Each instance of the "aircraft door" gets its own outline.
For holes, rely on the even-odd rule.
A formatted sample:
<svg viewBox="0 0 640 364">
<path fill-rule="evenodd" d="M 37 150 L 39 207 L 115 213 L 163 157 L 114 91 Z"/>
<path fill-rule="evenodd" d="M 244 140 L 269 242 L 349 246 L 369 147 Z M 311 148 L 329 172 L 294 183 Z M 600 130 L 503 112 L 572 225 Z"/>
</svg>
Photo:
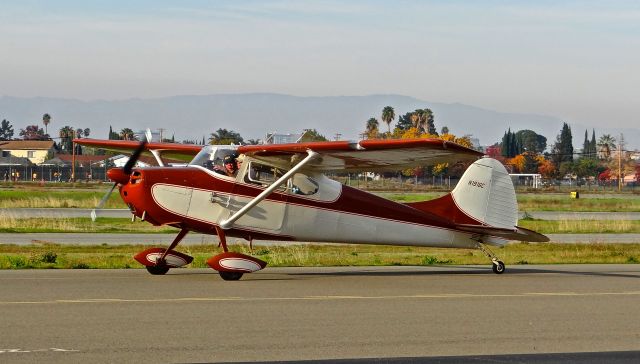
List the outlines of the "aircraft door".
<svg viewBox="0 0 640 364">
<path fill-rule="evenodd" d="M 234 187 L 234 191 L 229 208 L 229 216 L 235 213 L 287 172 L 279 168 L 255 161 L 248 161 L 242 165 L 239 174 L 238 182 Z M 272 193 L 268 198 L 262 201 L 251 209 L 243 216 L 235 222 L 235 226 L 249 228 L 272 233 L 279 233 L 283 225 L 285 214 L 287 198 L 286 190 L 288 185 L 285 184 Z"/>
</svg>

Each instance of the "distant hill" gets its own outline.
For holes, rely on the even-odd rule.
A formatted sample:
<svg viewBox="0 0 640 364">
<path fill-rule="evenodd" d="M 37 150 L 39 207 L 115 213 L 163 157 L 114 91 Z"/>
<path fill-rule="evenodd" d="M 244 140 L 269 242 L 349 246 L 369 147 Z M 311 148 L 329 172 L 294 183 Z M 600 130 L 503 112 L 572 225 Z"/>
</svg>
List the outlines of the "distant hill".
<svg viewBox="0 0 640 364">
<path fill-rule="evenodd" d="M 86 101 L 45 97 L 25 98 L 5 96 L 0 98 L 0 119 L 6 118 L 12 122 L 16 131 L 29 124 L 37 123 L 41 125 L 42 113 L 52 114 L 52 121 L 49 126 L 50 134 L 55 134 L 64 125 L 91 129 L 93 138 L 106 138 L 110 124 L 116 131 L 128 126 L 135 130 L 165 128 L 167 137 L 175 134 L 176 140 L 191 139 L 199 140 L 221 127 L 239 132 L 245 138 L 263 138 L 267 132 L 298 132 L 306 128 L 315 128 L 330 139 L 339 132 L 343 139 L 356 139 L 364 129 L 365 121 L 371 117 L 379 118 L 382 108 L 388 105 L 393 106 L 397 115 L 421 108 L 430 108 L 434 111 L 437 129 L 447 125 L 451 132 L 458 135 L 470 134 L 479 139 L 482 145 L 488 145 L 500 140 L 509 126 L 512 130 L 531 129 L 546 136 L 549 142 L 554 141 L 562 126 L 562 120 L 552 116 L 500 112 L 457 103 L 436 103 L 399 95 L 340 96 L 324 97 L 303 97 L 266 93 L 247 94 L 188 95 L 148 99 L 102 100 Z M 615 135 L 622 131 L 631 148 L 640 148 L 640 130 L 605 129 L 597 128 L 596 134 L 609 133 Z M 573 124 L 574 145 L 581 148 L 585 126 Z M 381 122 L 381 129 L 386 131 L 386 125 Z"/>
</svg>

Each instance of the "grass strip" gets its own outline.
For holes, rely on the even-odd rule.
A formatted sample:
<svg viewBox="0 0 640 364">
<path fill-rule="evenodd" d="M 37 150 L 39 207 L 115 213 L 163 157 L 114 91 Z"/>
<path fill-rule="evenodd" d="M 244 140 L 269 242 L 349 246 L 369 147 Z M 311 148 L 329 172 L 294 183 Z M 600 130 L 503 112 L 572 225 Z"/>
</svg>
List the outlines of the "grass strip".
<svg viewBox="0 0 640 364">
<path fill-rule="evenodd" d="M 255 246 L 252 253 L 246 245 L 232 245 L 231 250 L 255 256 L 268 262 L 270 267 L 364 266 L 412 266 L 489 264 L 488 259 L 478 250 L 366 245 L 305 245 Z M 131 256 L 149 247 L 138 245 L 114 245 L 84 246 L 44 244 L 27 246 L 7 245 L 0 246 L 0 269 L 83 269 L 106 268 L 142 268 Z M 628 263 L 633 264 L 640 262 L 640 244 L 560 244 L 542 243 L 538 244 L 514 243 L 500 248 L 494 248 L 494 252 L 508 265 L 538 264 L 612 264 Z M 206 259 L 222 251 L 216 245 L 198 245 L 194 246 L 181 246 L 178 250 L 195 257 L 190 267 L 199 268 L 206 267 Z"/>
<path fill-rule="evenodd" d="M 92 190 L 65 190 L 41 188 L 21 189 L 3 189 L 0 193 L 0 208 L 94 208 L 106 192 L 106 186 L 100 189 Z M 519 194 L 517 198 L 520 211 L 560 211 L 601 212 L 612 211 L 627 212 L 640 211 L 640 198 L 631 195 L 627 197 L 612 197 L 571 199 L 569 195 L 547 194 Z M 410 192 L 406 193 L 379 193 L 382 197 L 399 202 L 413 202 L 430 200 L 442 196 L 444 192 L 433 192 L 417 193 Z M 104 208 L 126 208 L 119 195 L 114 192 Z"/>
<path fill-rule="evenodd" d="M 0 221 L 0 233 L 172 233 L 177 234 L 178 229 L 166 226 L 154 226 L 149 223 L 138 220 L 133 222 L 129 219 L 123 218 L 108 218 L 104 217 L 98 218 L 96 222 L 92 222 L 90 218 L 20 218 L 20 219 L 9 216 L 1 216 Z"/>
<path fill-rule="evenodd" d="M 87 190 L 73 190 L 69 191 L 61 190 L 49 190 L 41 187 L 41 189 L 15 190 L 2 190 L 0 193 L 0 208 L 94 208 L 99 202 L 108 190 L 85 191 Z M 113 193 L 103 208 L 127 208 L 118 193 Z"/>
<path fill-rule="evenodd" d="M 123 218 L 108 218 L 104 217 L 98 218 L 96 222 L 92 222 L 90 218 L 16 218 L 9 216 L 0 216 L 0 233 L 160 233 L 177 234 L 177 229 L 166 226 L 157 227 L 139 220 L 133 222 L 129 219 Z M 518 225 L 544 234 L 581 233 L 585 234 L 608 233 L 640 233 L 640 221 L 636 220 L 548 220 L 524 219 L 519 221 Z"/>
</svg>

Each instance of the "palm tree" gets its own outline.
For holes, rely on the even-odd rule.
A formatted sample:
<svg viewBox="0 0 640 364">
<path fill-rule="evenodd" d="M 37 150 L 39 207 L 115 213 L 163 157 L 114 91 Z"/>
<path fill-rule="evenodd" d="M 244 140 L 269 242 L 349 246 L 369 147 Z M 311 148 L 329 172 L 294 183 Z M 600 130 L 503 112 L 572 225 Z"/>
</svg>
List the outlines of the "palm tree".
<svg viewBox="0 0 640 364">
<path fill-rule="evenodd" d="M 63 150 L 67 151 L 67 152 L 71 150 L 72 146 L 72 141 L 74 134 L 74 129 L 69 126 L 65 126 L 59 130 L 59 136 L 61 140 L 60 144 Z"/>
<path fill-rule="evenodd" d="M 120 136 L 122 140 L 134 140 L 134 133 L 132 129 L 128 128 L 124 128 L 120 131 L 119 136 Z"/>
<path fill-rule="evenodd" d="M 419 129 L 419 125 L 420 117 L 418 111 L 419 113 L 419 109 L 411 113 L 410 117 L 412 124 L 413 127 Z"/>
<path fill-rule="evenodd" d="M 89 136 L 90 134 L 90 128 L 85 128 L 83 132 L 83 133 L 85 137 L 85 138 Z"/>
<path fill-rule="evenodd" d="M 379 124 L 378 120 L 372 117 L 372 118 L 368 119 L 366 123 L 366 128 L 365 132 L 367 135 L 369 139 L 376 136 L 378 134 Z"/>
<path fill-rule="evenodd" d="M 418 115 L 420 120 L 419 121 L 421 129 L 425 132 L 432 135 L 438 135 L 438 134 L 435 128 L 434 119 L 432 110 L 427 108 L 428 109 L 420 109 L 415 111 L 417 112 L 419 111 Z"/>
<path fill-rule="evenodd" d="M 51 118 L 51 116 L 47 113 L 45 113 L 42 118 L 43 123 L 45 127 L 45 134 L 49 135 L 48 134 L 48 128 L 47 128 L 50 122 Z"/>
<path fill-rule="evenodd" d="M 600 137 L 598 142 L 597 144 L 600 150 L 600 152 L 604 155 L 606 159 L 609 159 L 611 155 L 611 150 L 616 147 L 616 139 L 609 134 L 605 134 Z"/>
<path fill-rule="evenodd" d="M 383 108 L 381 118 L 388 126 L 388 135 L 391 135 L 390 130 L 390 124 L 395 118 L 395 113 L 393 107 L 389 106 L 387 106 Z"/>
</svg>

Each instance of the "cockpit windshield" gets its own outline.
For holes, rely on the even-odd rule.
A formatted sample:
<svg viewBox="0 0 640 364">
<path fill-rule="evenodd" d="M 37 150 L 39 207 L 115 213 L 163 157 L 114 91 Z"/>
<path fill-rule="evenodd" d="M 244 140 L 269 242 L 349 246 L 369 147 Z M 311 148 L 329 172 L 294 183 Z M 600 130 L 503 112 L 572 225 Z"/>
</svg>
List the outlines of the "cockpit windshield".
<svg viewBox="0 0 640 364">
<path fill-rule="evenodd" d="M 189 164 L 191 166 L 199 166 L 204 167 L 210 170 L 214 170 L 218 168 L 223 169 L 223 161 L 226 156 L 231 155 L 236 153 L 236 146 L 217 145 L 217 146 L 212 145 L 208 146 L 205 146 L 193 159 Z"/>
</svg>

